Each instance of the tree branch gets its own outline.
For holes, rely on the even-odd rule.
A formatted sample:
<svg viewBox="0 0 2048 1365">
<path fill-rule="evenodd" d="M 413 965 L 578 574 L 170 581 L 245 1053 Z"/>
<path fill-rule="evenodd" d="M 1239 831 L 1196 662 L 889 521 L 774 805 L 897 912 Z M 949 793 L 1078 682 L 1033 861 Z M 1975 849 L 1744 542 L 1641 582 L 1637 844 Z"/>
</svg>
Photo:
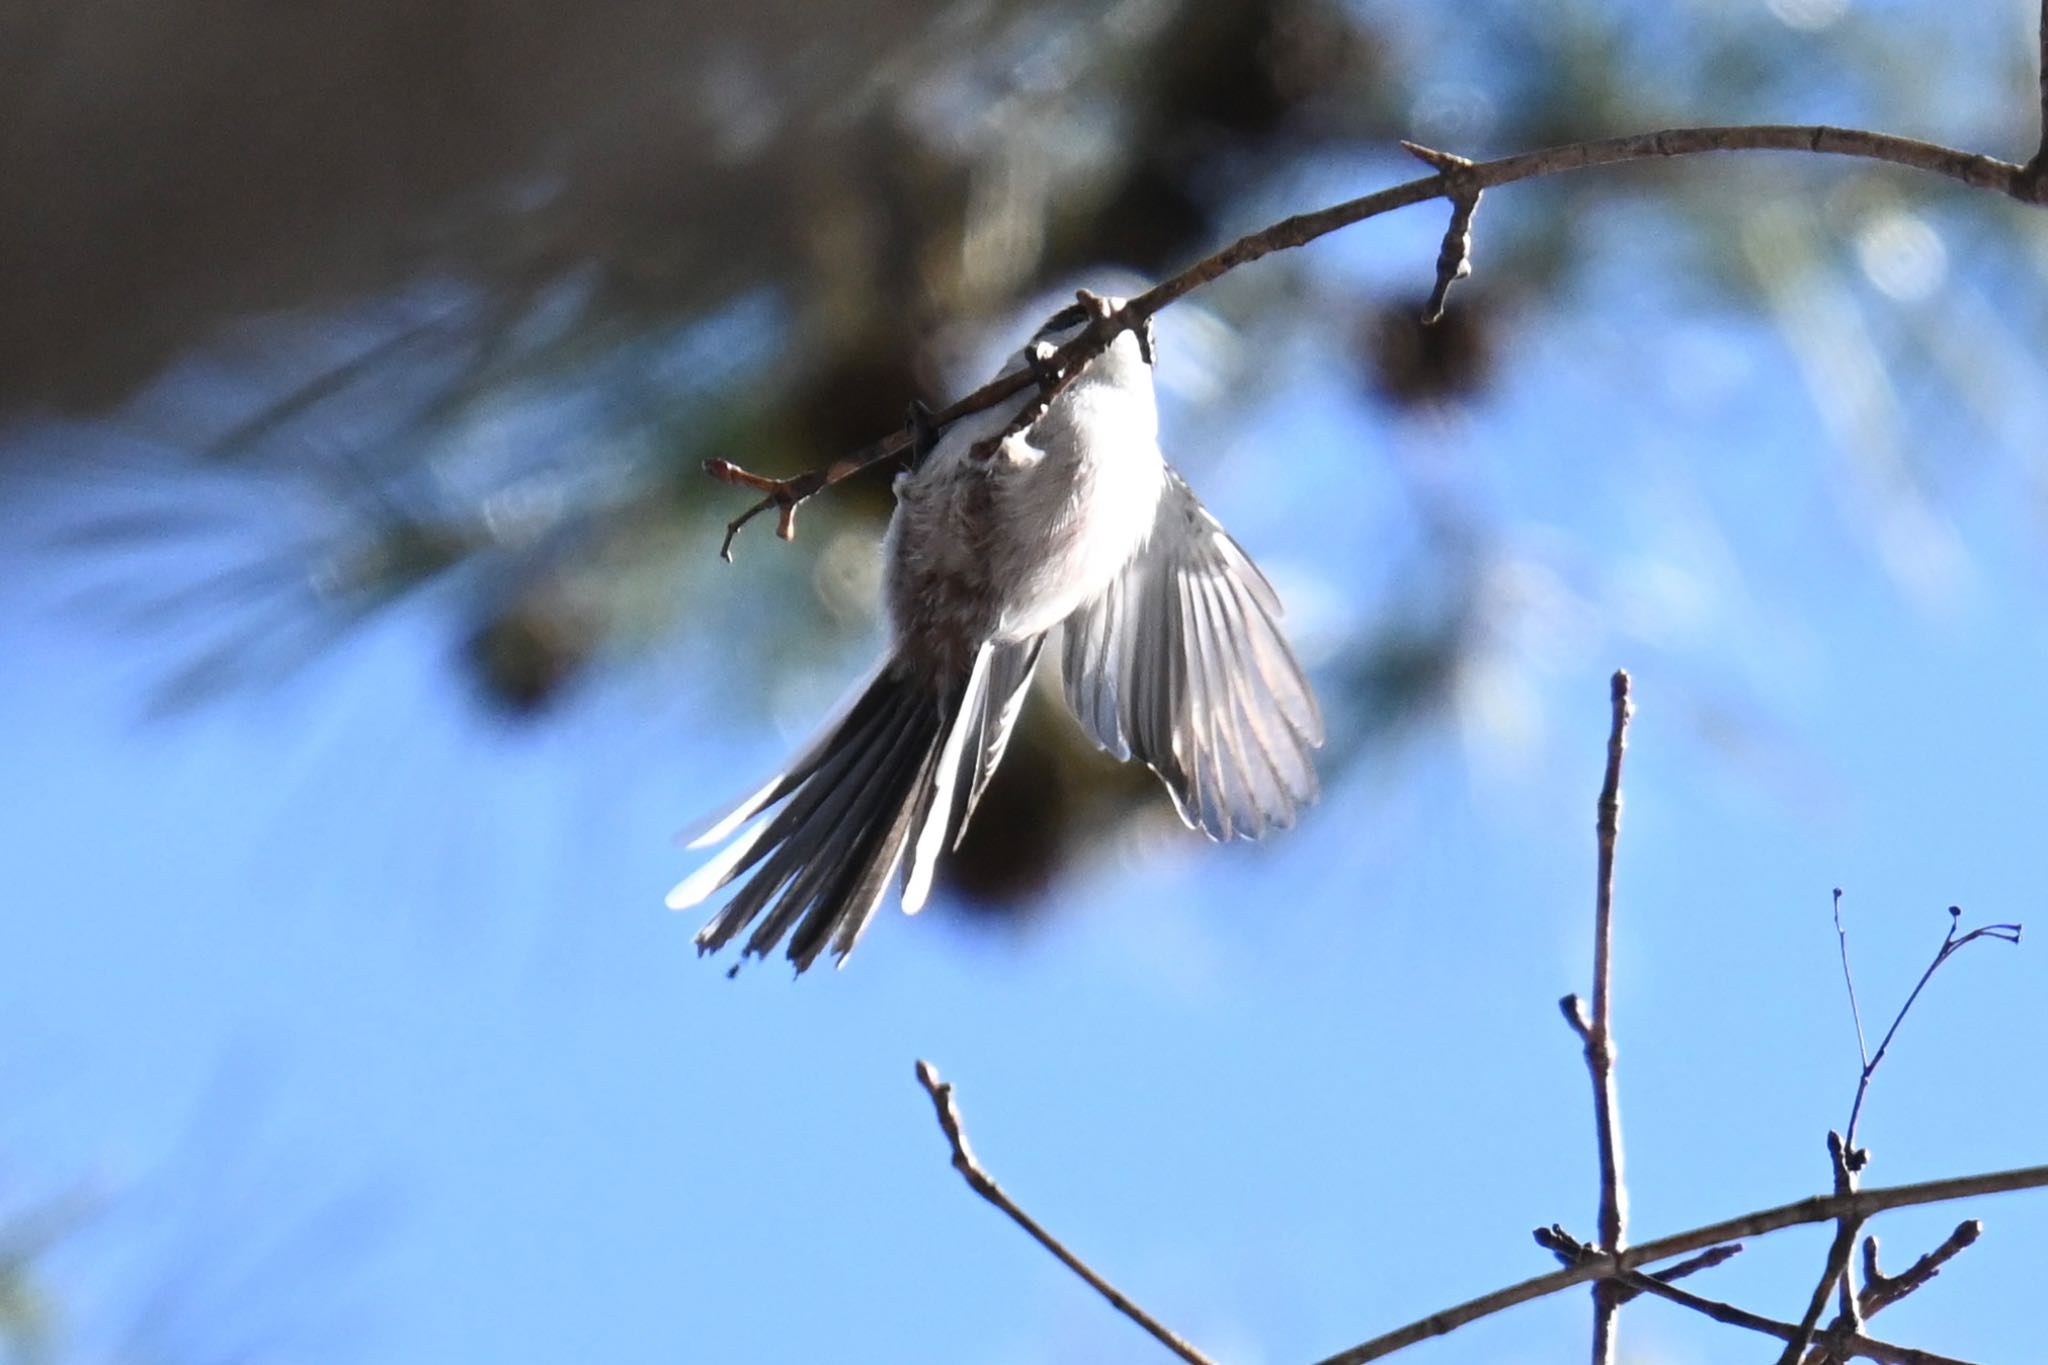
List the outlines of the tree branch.
<svg viewBox="0 0 2048 1365">
<path fill-rule="evenodd" d="M 1629 1288 L 1674 1302 L 1722 1323 L 1789 1340 L 1799 1330 L 1791 1324 L 1759 1315 L 1721 1301 L 1708 1299 L 1674 1287 L 1656 1278 L 1635 1272 L 1621 1278 L 1619 1282 Z M 1881 1341 L 1856 1332 L 1829 1334 L 1828 1344 L 1837 1357 L 1862 1357 L 1892 1365 L 1968 1365 L 1956 1358 Z"/>
<path fill-rule="evenodd" d="M 975 1192 L 1002 1211 L 1058 1260 L 1109 1301 L 1111 1305 L 1189 1365 L 1214 1365 L 1203 1353 L 1146 1312 L 1075 1255 L 1010 1198 L 981 1167 L 970 1148 L 954 1102 L 952 1084 L 942 1081 L 932 1065 L 920 1059 L 916 1065 L 917 1078 L 932 1100 L 938 1121 L 951 1149 L 951 1163 Z"/>
<path fill-rule="evenodd" d="M 1672 1266 L 1653 1272 L 1651 1277 L 1666 1285 L 1722 1264 L 1743 1250 L 1741 1243 L 1730 1243 L 1713 1247 Z M 1637 1294 L 1636 1290 L 1628 1290 L 1617 1297 L 1624 1303 Z"/>
<path fill-rule="evenodd" d="M 1586 168 L 1712 152 L 1773 150 L 1852 157 L 1916 169 L 2031 204 L 2043 203 L 2048 187 L 2041 155 L 2026 167 L 1932 143 L 1864 130 L 1817 125 L 1740 125 L 1671 129 L 1567 144 L 1459 167 L 1280 221 L 1231 243 L 1136 297 L 1055 352 L 1047 364 L 1057 372 L 1070 375 L 1105 350 L 1119 332 L 1137 327 L 1175 301 L 1242 265 L 1309 242 L 1369 218 L 1438 197 L 1475 204 L 1482 190 Z M 906 453 L 913 440 L 904 429 L 824 468 L 787 480 L 754 475 L 725 460 L 708 461 L 705 471 L 720 480 L 752 488 L 763 497 L 729 524 L 720 553 L 729 560 L 733 537 L 754 516 L 771 508 L 780 509 L 779 533 L 792 537 L 794 510 L 810 497 L 869 467 Z M 997 379 L 932 415 L 939 427 L 1015 396 L 1039 381 L 1031 372 L 1021 371 Z"/>
<path fill-rule="evenodd" d="M 1797 1338 L 1800 1327 L 1673 1287 L 1671 1283 L 1682 1271 L 1732 1256 L 1740 1247 L 1730 1245 L 1688 1261 L 1652 1276 L 1633 1270 L 1609 1280 L 1625 1298 L 1645 1294 L 1669 1300 L 1719 1322 L 1787 1340 Z M 1905 1365 L 1964 1365 L 1944 1356 L 1879 1341 L 1838 1325 L 1830 1330 L 1825 1343 L 1835 1357 L 1845 1359 L 1856 1356 Z M 1558 1227 L 1536 1230 L 1536 1240 L 1570 1266 L 1601 1255 L 1598 1248 L 1578 1241 Z"/>
<path fill-rule="evenodd" d="M 1865 1219 L 1888 1209 L 1937 1203 L 1991 1194 L 2048 1187 L 2048 1164 L 1897 1186 L 1862 1189 L 1848 1195 L 1815 1196 L 1634 1245 L 1621 1252 L 1520 1282 L 1441 1310 L 1324 1359 L 1319 1365 L 1360 1365 L 1512 1307 L 1598 1279 L 1635 1270 L 1720 1243 L 1756 1237 L 1793 1226 L 1832 1221 L 1847 1213 Z"/>
</svg>

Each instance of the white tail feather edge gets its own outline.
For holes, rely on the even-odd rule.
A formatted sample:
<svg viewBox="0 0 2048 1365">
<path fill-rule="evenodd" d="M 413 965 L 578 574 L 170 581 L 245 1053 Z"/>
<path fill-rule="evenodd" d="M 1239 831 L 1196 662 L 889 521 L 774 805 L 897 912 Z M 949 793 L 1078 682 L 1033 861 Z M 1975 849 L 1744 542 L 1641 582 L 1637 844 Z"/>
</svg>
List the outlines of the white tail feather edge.
<svg viewBox="0 0 2048 1365">
<path fill-rule="evenodd" d="M 914 915 L 921 910 L 929 894 L 938 855 L 944 844 L 946 829 L 952 813 L 954 789 L 959 779 L 964 745 L 974 717 L 980 716 L 993 647 L 985 643 L 978 652 L 963 694 L 951 718 L 934 777 L 932 800 L 912 851 L 910 869 L 901 900 L 904 913 Z"/>
</svg>

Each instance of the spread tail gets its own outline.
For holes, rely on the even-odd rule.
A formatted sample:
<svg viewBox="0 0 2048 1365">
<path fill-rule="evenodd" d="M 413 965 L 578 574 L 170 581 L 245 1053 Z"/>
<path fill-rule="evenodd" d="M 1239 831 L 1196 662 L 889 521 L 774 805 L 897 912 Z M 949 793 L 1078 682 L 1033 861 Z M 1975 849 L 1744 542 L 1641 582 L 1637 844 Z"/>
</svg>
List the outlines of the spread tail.
<svg viewBox="0 0 2048 1365">
<path fill-rule="evenodd" d="M 848 710 L 790 765 L 694 841 L 695 848 L 725 841 L 750 820 L 754 823 L 667 896 L 670 908 L 687 909 L 751 870 L 752 876 L 696 936 L 700 952 L 717 951 L 751 926 L 743 952 L 764 957 L 787 936 L 789 958 L 801 973 L 828 947 L 841 961 L 851 951 L 899 870 L 904 870 L 904 909 L 920 909 L 948 834 L 962 828 L 1001 751 L 1040 645 L 1033 642 L 983 647 L 967 680 L 940 696 L 931 685 L 885 666 Z"/>
</svg>

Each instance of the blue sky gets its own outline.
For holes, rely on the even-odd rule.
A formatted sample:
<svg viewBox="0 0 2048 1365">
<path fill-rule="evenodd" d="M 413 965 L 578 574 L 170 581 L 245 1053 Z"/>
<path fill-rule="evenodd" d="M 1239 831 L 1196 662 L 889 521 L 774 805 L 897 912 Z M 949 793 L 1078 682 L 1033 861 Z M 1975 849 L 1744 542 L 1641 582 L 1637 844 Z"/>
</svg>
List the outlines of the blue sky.
<svg viewBox="0 0 2048 1365">
<path fill-rule="evenodd" d="M 1828 903 L 1844 887 L 1863 1004 L 1875 1028 L 1919 974 L 1958 902 L 1967 921 L 2041 919 L 2047 732 L 2038 347 L 2016 353 L 2008 410 L 1966 420 L 1889 350 L 1899 446 L 1939 472 L 1937 495 L 1906 514 L 1885 503 L 1809 381 L 1798 338 L 1847 315 L 1879 333 L 1916 303 L 1828 274 L 1829 296 L 1783 298 L 1769 320 L 1688 306 L 1680 281 L 1636 281 L 1630 310 L 1575 309 L 1519 322 L 1501 389 L 1457 419 L 1395 419 L 1357 396 L 1331 347 L 1303 341 L 1264 401 L 1223 412 L 1169 391 L 1167 440 L 1216 510 L 1294 595 L 1303 636 L 1329 639 L 1405 587 L 1394 555 L 1413 510 L 1389 469 L 1439 486 L 1491 532 L 1489 649 L 1435 725 L 1342 771 L 1299 831 L 1258 850 L 1162 836 L 1103 853 L 1062 883 L 1045 927 L 1016 939 L 941 914 L 885 917 L 846 969 L 791 983 L 775 964 L 727 980 L 660 896 L 691 863 L 670 834 L 777 760 L 803 722 L 725 664 L 723 608 L 651 654 L 621 661 L 547 724 L 513 732 L 479 714 L 448 663 L 445 605 L 423 597 L 374 620 L 288 678 L 162 721 L 142 717 L 142 684 L 176 662 L 182 624 L 119 627 L 82 605 L 93 583 L 188 571 L 217 544 L 83 563 L 53 553 L 50 528 L 183 458 L 129 425 L 22 421 L 0 443 L 45 459 L 2 463 L 0 710 L 14 795 L 0 840 L 15 907 L 0 968 L 0 1189 L 15 1207 L 76 1192 L 88 1207 L 44 1268 L 78 1360 L 133 1346 L 164 1359 L 1035 1362 L 1148 1359 L 1153 1348 L 959 1183 L 910 1068 L 922 1056 L 954 1082 L 976 1147 L 997 1179 L 1120 1285 L 1222 1360 L 1307 1361 L 1443 1305 L 1548 1268 L 1528 1229 L 1555 1221 L 1591 1234 L 1595 1172 L 1584 1070 L 1554 1001 L 1587 985 L 1596 791 L 1610 669 L 1631 667 L 1640 704 L 1626 782 L 1616 1005 L 1633 1230 L 1652 1236 L 1825 1188 L 1824 1132 L 1844 1122 L 1857 1070 Z M 2048 1160 L 2048 978 L 2036 948 L 1984 945 L 1943 970 L 1884 1068 L 1863 1122 L 1878 1184 Z M 1934 1285 L 1877 1320 L 1880 1336 L 1980 1360 L 2019 1360 L 2039 1345 L 2026 1306 L 2048 1246 L 2048 1195 L 1889 1216 L 1877 1226 L 1896 1267 L 1973 1214 L 1988 1233 Z M 1585 1299 L 1576 1293 L 1477 1325 L 1404 1358 L 1443 1363 L 1570 1359 L 1584 1349 Z M 1826 1243 L 1818 1229 L 1762 1240 L 1696 1285 L 1767 1314 L 1797 1316 Z M 1438 224 L 1418 214 L 1367 227 L 1317 258 L 1326 288 L 1426 275 Z M 1625 1311 L 1625 1360 L 1698 1363 L 1767 1348 L 1658 1304 Z M 1918 219 L 1947 244 L 1944 305 L 2018 328 L 1963 248 L 1989 229 L 1960 204 Z M 821 648 L 793 690 L 820 706 L 863 666 L 869 645 Z M 744 600 L 747 563 L 814 553 L 757 535 L 718 592 Z M 1166 320 L 1164 366 L 1201 347 L 1192 308 Z"/>
</svg>

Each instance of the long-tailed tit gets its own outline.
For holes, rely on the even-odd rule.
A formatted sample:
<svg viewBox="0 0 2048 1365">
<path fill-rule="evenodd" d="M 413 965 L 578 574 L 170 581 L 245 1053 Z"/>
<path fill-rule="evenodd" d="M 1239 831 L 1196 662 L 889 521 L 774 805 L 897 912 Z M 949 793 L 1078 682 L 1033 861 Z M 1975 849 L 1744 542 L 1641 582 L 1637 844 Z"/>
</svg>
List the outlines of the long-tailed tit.
<svg viewBox="0 0 2048 1365">
<path fill-rule="evenodd" d="M 1311 752 L 1324 738 L 1318 707 L 1277 623 L 1282 607 L 1264 576 L 1160 455 L 1149 324 L 1122 334 L 1055 395 L 1034 423 L 1004 437 L 1026 406 L 1041 401 L 1035 389 L 952 424 L 917 466 L 899 477 L 884 553 L 892 648 L 852 704 L 782 771 L 691 843 L 692 848 L 731 842 L 667 896 L 670 908 L 689 908 L 743 874 L 753 874 L 696 937 L 701 952 L 718 949 L 752 925 L 744 952 L 764 956 L 788 936 L 788 955 L 801 973 L 828 947 L 843 961 L 901 869 L 905 912 L 922 908 L 940 851 L 958 840 L 1003 754 L 1039 655 L 1056 631 L 1066 702 L 1087 732 L 1107 753 L 1144 762 L 1162 779 L 1184 821 L 1215 839 L 1253 838 L 1287 825 L 1318 793 Z M 1033 366 L 1092 322 L 1086 306 L 1059 310 L 1002 372 Z M 1122 304 L 1085 296 L 1098 309 Z"/>
</svg>

